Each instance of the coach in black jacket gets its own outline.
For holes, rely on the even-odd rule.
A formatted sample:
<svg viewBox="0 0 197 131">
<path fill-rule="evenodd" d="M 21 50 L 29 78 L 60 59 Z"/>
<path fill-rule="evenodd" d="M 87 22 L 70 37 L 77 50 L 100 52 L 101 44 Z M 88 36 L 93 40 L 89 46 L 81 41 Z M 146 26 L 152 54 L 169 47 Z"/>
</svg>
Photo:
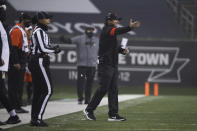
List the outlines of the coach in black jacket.
<svg viewBox="0 0 197 131">
<path fill-rule="evenodd" d="M 118 115 L 118 89 L 117 85 L 118 77 L 118 54 L 120 53 L 125 55 L 129 52 L 128 48 L 124 49 L 121 48 L 117 41 L 117 35 L 125 33 L 131 31 L 132 29 L 140 26 L 140 22 L 132 22 L 132 20 L 131 19 L 128 27 L 123 27 L 117 28 L 118 23 L 121 18 L 119 18 L 113 13 L 109 13 L 106 17 L 106 21 L 105 26 L 104 26 L 100 36 L 99 47 L 99 62 L 98 69 L 99 83 L 99 87 L 95 93 L 91 101 L 88 105 L 86 109 L 85 108 L 84 113 L 89 120 L 96 120 L 95 116 L 94 116 L 93 112 L 96 108 L 106 93 L 108 93 L 109 112 L 108 114 L 109 116 L 108 121 L 122 121 L 126 120 L 125 118 Z"/>
</svg>

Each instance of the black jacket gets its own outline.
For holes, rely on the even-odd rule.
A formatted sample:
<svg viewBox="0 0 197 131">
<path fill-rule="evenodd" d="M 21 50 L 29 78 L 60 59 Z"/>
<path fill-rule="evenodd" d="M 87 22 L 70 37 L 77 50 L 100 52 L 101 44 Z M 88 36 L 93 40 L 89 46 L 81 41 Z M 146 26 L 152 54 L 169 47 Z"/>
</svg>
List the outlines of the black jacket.
<svg viewBox="0 0 197 131">
<path fill-rule="evenodd" d="M 123 48 L 122 50 L 119 43 L 118 45 L 117 36 L 117 35 L 129 32 L 132 29 L 128 26 L 129 27 L 123 27 L 117 28 L 112 25 L 108 25 L 103 27 L 100 37 L 99 46 L 99 64 L 110 65 L 114 67 L 117 67 L 118 63 L 118 54 L 121 53 L 123 54 Z"/>
<path fill-rule="evenodd" d="M 11 47 L 10 46 L 11 53 L 10 51 L 9 66 L 11 68 L 13 68 L 13 65 L 16 64 L 20 64 L 22 69 L 26 68 L 24 67 L 26 66 L 28 53 L 23 51 L 22 50 L 22 45 L 21 48 L 18 44 L 18 46 L 13 45 L 12 42 L 11 35 L 10 33 L 9 37 L 11 40 L 10 39 Z M 16 28 L 15 28 L 14 30 L 20 30 Z"/>
</svg>

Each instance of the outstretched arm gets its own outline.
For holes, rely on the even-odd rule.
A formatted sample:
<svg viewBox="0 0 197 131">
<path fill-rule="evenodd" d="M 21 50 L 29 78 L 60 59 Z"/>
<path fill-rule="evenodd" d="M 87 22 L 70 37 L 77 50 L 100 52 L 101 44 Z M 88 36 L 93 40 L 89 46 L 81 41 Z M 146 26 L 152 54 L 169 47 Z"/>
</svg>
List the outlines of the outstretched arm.
<svg viewBox="0 0 197 131">
<path fill-rule="evenodd" d="M 115 27 L 111 29 L 110 34 L 112 36 L 126 33 L 132 30 L 132 29 L 140 27 L 140 22 L 138 21 L 133 22 L 132 19 L 130 19 L 129 26 L 125 27 L 118 27 L 120 28 Z"/>
</svg>

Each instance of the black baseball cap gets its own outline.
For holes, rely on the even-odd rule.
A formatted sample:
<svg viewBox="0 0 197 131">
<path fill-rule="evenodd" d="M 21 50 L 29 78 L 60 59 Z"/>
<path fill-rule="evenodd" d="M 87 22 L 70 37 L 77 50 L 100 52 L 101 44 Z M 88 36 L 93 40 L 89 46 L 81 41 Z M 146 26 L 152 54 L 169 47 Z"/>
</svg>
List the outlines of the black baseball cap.
<svg viewBox="0 0 197 131">
<path fill-rule="evenodd" d="M 5 5 L 6 4 L 6 0 L 0 0 L 0 5 Z"/>
<path fill-rule="evenodd" d="M 35 14 L 32 18 L 32 23 L 33 25 L 37 24 L 38 20 L 37 21 L 37 16 Z"/>
<path fill-rule="evenodd" d="M 122 20 L 122 18 L 118 17 L 117 14 L 110 12 L 109 12 L 105 18 L 107 20 Z"/>
<path fill-rule="evenodd" d="M 42 12 L 38 12 L 37 15 L 37 20 L 44 19 L 51 19 L 52 17 L 53 16 L 47 13 L 48 12 L 40 11 Z"/>
<path fill-rule="evenodd" d="M 30 20 L 30 22 L 32 18 L 31 17 L 29 14 L 22 12 L 19 17 L 19 18 L 20 21 L 25 20 Z"/>
</svg>

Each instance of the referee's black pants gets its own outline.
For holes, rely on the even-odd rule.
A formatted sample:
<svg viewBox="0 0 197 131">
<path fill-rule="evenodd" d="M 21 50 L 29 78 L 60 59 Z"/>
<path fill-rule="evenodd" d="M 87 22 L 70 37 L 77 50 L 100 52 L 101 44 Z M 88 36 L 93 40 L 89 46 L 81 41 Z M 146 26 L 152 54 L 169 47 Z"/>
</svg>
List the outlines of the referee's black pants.
<svg viewBox="0 0 197 131">
<path fill-rule="evenodd" d="M 114 66 L 106 65 L 101 65 L 101 63 L 98 67 L 99 86 L 99 87 L 96 91 L 92 99 L 88 105 L 86 109 L 89 112 L 93 112 L 99 104 L 102 99 L 107 92 L 108 94 L 108 98 L 109 116 L 113 116 L 118 113 L 118 89 L 117 85 L 118 77 L 118 68 L 112 67 Z"/>
<path fill-rule="evenodd" d="M 85 89 L 85 103 L 87 103 L 88 104 L 91 98 L 91 92 L 93 84 L 96 68 L 96 67 L 79 66 L 78 66 L 78 72 L 77 87 L 78 101 L 82 101 L 83 99 L 83 93 Z"/>
<path fill-rule="evenodd" d="M 5 85 L 4 79 L 2 77 L 2 71 L 0 71 L 0 101 L 6 109 L 8 113 L 13 110 L 13 108 L 5 93 L 4 91 Z"/>
<path fill-rule="evenodd" d="M 32 120 L 36 120 L 38 119 L 42 120 L 43 115 L 45 111 L 46 107 L 50 97 L 51 97 L 52 93 L 52 86 L 50 72 L 49 66 L 50 62 L 49 60 L 49 56 L 41 57 L 32 56 L 29 64 L 29 68 L 31 72 L 32 76 L 32 80 L 34 88 L 33 93 L 32 107 L 31 114 L 31 118 Z"/>
<path fill-rule="evenodd" d="M 8 73 L 8 96 L 11 102 L 12 102 L 15 109 L 20 109 L 22 105 L 23 102 L 22 101 L 23 92 L 24 78 L 25 68 L 17 69 L 12 66 L 12 67 L 9 68 Z"/>
</svg>

